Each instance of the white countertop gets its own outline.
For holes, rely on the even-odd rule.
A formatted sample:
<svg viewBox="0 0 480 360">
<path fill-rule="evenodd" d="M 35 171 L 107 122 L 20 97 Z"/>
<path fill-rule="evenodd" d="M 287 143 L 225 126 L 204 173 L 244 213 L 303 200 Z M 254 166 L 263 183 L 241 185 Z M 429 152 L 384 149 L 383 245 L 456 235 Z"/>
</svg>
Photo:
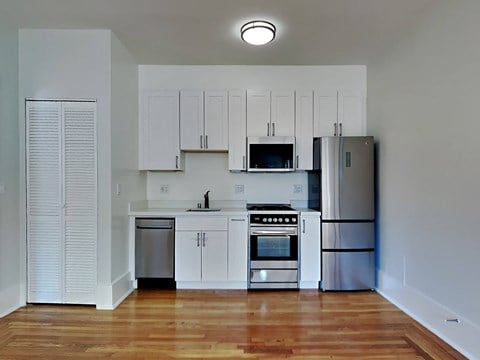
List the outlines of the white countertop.
<svg viewBox="0 0 480 360">
<path fill-rule="evenodd" d="M 128 215 L 138 217 L 142 216 L 149 217 L 153 217 L 182 216 L 244 216 L 248 214 L 246 208 L 221 208 L 220 211 L 187 211 L 187 208 L 140 208 L 133 210 L 129 211 Z"/>
</svg>

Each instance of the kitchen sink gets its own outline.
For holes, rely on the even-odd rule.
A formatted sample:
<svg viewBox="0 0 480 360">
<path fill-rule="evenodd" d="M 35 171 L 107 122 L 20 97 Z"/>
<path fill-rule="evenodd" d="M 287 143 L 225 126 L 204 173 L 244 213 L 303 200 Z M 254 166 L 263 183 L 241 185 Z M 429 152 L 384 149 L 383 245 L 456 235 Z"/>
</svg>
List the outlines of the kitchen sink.
<svg viewBox="0 0 480 360">
<path fill-rule="evenodd" d="M 188 212 L 217 212 L 222 210 L 219 208 L 193 208 L 185 210 Z"/>
</svg>

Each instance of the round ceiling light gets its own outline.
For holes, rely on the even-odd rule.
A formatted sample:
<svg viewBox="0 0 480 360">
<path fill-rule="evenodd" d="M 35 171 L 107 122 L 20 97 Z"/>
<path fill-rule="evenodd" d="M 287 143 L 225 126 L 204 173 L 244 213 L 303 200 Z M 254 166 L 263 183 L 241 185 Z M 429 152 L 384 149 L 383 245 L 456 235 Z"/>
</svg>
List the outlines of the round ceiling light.
<svg viewBox="0 0 480 360">
<path fill-rule="evenodd" d="M 275 38 L 276 28 L 272 23 L 265 21 L 255 20 L 257 21 L 251 21 L 245 24 L 241 28 L 241 38 L 246 42 L 253 45 L 262 45 L 266 44 L 270 42 Z"/>
</svg>

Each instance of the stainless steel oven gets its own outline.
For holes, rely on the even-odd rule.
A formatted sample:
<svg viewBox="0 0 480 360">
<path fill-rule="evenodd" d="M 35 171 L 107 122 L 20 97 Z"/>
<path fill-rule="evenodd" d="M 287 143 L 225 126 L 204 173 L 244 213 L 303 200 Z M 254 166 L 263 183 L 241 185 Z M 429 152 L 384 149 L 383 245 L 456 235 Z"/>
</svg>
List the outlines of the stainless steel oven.
<svg viewBox="0 0 480 360">
<path fill-rule="evenodd" d="M 285 289 L 298 288 L 298 274 L 299 252 L 298 229 L 298 212 L 285 205 L 274 205 L 270 204 L 261 206 L 266 210 L 260 210 L 259 205 L 255 205 L 256 210 L 250 210 L 249 259 L 249 278 L 248 285 L 250 289 Z M 248 207 L 252 209 L 252 204 Z"/>
</svg>

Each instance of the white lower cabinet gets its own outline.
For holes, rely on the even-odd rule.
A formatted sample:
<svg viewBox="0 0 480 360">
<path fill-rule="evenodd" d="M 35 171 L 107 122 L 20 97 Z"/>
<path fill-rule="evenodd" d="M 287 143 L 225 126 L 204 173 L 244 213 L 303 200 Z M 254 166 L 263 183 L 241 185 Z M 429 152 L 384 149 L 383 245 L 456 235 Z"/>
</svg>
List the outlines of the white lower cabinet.
<svg viewBox="0 0 480 360">
<path fill-rule="evenodd" d="M 177 283 L 177 288 L 208 289 L 245 289 L 247 285 L 247 253 L 248 219 L 246 214 L 237 216 L 182 216 L 176 218 L 175 261 L 175 279 Z"/>
<path fill-rule="evenodd" d="M 230 217 L 228 224 L 228 281 L 245 282 L 246 287 L 247 275 L 247 266 L 248 256 L 247 252 L 248 244 L 248 220 L 247 216 L 240 216 L 236 217 Z"/>
<path fill-rule="evenodd" d="M 321 241 L 320 234 L 320 214 L 313 212 L 307 212 L 305 213 L 301 213 L 300 222 L 300 288 L 318 288 L 321 279 L 320 272 L 321 266 L 320 245 Z"/>
<path fill-rule="evenodd" d="M 203 283 L 227 281 L 228 275 L 227 263 L 228 245 L 227 217 L 215 216 L 188 216 L 186 217 L 178 217 L 176 221 L 175 262 L 175 279 L 179 288 L 186 287 L 196 287 L 192 284 L 196 282 L 200 285 Z"/>
<path fill-rule="evenodd" d="M 176 281 L 227 281 L 227 231 L 178 231 L 176 238 L 176 266 L 175 277 Z"/>
</svg>

